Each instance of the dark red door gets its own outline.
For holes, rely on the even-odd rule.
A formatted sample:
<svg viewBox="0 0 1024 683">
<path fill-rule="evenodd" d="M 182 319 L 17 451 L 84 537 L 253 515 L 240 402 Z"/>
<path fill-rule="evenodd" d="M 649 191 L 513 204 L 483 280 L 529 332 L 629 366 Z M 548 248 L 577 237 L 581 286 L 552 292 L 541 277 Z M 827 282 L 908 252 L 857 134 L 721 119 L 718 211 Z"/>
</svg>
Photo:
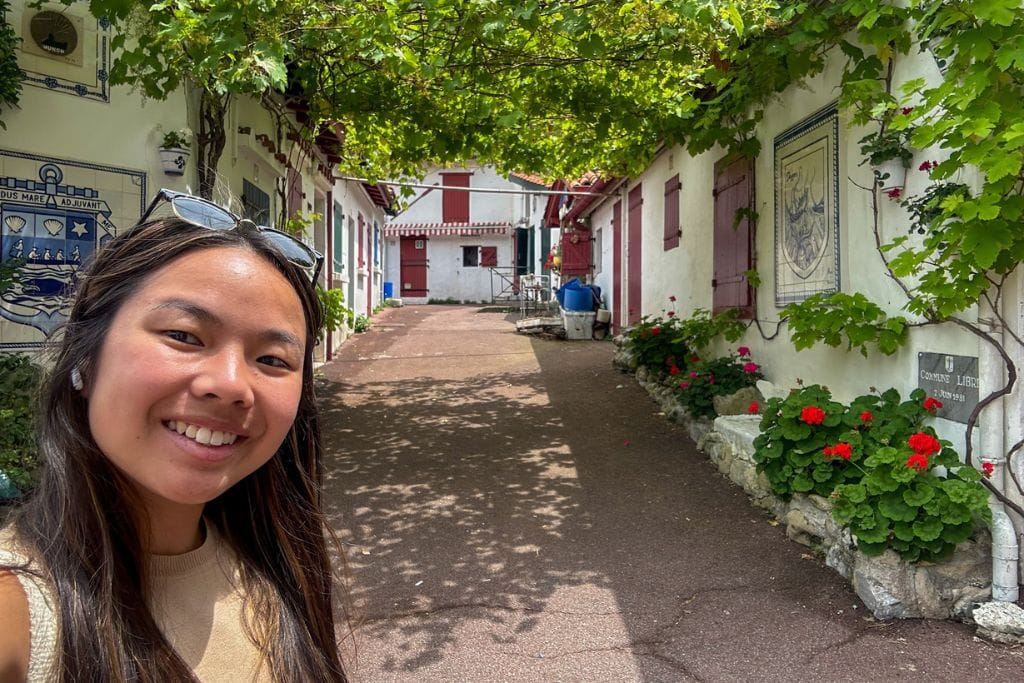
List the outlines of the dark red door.
<svg viewBox="0 0 1024 683">
<path fill-rule="evenodd" d="M 721 159 L 715 164 L 714 217 L 713 311 L 718 312 L 732 308 L 739 309 L 743 317 L 753 317 L 752 293 L 746 274 L 752 267 L 752 240 L 753 232 L 750 218 L 753 205 L 753 161 L 747 157 L 734 160 Z"/>
<path fill-rule="evenodd" d="M 641 263 L 642 221 L 642 206 L 643 202 L 642 185 L 637 185 L 628 193 L 627 284 L 627 324 L 632 325 L 638 323 L 642 315 L 642 267 Z"/>
<path fill-rule="evenodd" d="M 612 260 L 613 262 L 612 307 L 611 311 L 614 335 L 618 333 L 621 325 L 621 292 L 622 264 L 621 260 L 622 244 L 622 201 L 614 203 L 612 218 L 613 250 Z"/>
<path fill-rule="evenodd" d="M 428 292 L 427 281 L 427 272 L 428 264 L 426 244 L 427 240 L 425 235 L 401 237 L 400 249 L 401 261 L 400 266 L 401 284 L 401 297 L 426 297 Z"/>
</svg>

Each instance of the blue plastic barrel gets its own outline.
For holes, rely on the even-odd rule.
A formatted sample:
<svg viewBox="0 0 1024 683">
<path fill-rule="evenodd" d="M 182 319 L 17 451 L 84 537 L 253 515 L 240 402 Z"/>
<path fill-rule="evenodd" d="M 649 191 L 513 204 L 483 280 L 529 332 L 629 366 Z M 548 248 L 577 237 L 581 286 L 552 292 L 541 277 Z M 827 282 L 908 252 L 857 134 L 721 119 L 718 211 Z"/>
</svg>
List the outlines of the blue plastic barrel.
<svg viewBox="0 0 1024 683">
<path fill-rule="evenodd" d="M 385 300 L 393 297 L 393 283 L 385 281 L 383 284 L 383 297 Z"/>
<path fill-rule="evenodd" d="M 580 289 L 566 289 L 564 295 L 564 308 L 568 311 L 586 311 L 588 312 L 593 310 L 593 294 L 589 288 L 584 288 Z"/>
</svg>

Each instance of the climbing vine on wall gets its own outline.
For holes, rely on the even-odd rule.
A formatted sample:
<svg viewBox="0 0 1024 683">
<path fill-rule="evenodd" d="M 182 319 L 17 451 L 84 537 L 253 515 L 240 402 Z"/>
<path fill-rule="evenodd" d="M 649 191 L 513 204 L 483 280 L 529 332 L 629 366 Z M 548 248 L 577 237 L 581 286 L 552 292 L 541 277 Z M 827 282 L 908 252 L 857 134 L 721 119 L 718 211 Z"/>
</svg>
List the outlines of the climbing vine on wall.
<svg viewBox="0 0 1024 683">
<path fill-rule="evenodd" d="M 7 15 L 11 4 L 6 0 L 0 0 L 0 114 L 4 106 L 14 106 L 19 102 L 22 86 L 23 74 L 17 63 L 15 51 L 19 41 L 17 34 L 7 21 Z M 6 126 L 0 118 L 0 129 L 6 129 Z"/>
</svg>

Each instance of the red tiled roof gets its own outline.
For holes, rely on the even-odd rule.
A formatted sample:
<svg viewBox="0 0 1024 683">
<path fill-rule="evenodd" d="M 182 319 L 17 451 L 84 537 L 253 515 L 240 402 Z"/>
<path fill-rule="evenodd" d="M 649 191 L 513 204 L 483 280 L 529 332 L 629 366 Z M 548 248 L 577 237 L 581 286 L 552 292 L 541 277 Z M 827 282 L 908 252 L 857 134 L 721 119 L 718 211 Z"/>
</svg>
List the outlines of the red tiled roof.
<svg viewBox="0 0 1024 683">
<path fill-rule="evenodd" d="M 510 176 L 535 184 L 543 186 L 548 186 L 549 184 L 545 179 L 540 176 L 531 174 L 512 172 Z"/>
</svg>

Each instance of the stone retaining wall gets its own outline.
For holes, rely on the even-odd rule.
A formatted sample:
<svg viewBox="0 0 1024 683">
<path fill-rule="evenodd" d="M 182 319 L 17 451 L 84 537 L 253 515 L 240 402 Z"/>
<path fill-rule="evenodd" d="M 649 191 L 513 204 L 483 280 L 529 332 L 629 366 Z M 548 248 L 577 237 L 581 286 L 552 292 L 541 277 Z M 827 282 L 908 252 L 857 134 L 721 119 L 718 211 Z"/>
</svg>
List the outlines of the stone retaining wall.
<svg viewBox="0 0 1024 683">
<path fill-rule="evenodd" d="M 789 538 L 812 549 L 822 557 L 827 565 L 851 582 L 853 588 L 876 618 L 954 618 L 970 622 L 975 606 L 990 599 L 991 565 L 991 542 L 986 532 L 962 544 L 950 559 L 940 563 L 907 563 L 891 550 L 879 556 L 868 556 L 859 552 L 848 529 L 838 524 L 832 517 L 830 501 L 819 496 L 796 494 L 788 503 L 772 494 L 767 478 L 755 469 L 753 440 L 759 433 L 760 416 L 738 415 L 717 417 L 713 422 L 704 418 L 692 418 L 675 398 L 674 379 L 670 383 L 635 365 L 627 350 L 620 344 L 614 363 L 622 371 L 635 374 L 637 380 L 658 403 L 667 418 L 686 427 L 691 437 L 725 476 L 745 490 L 754 504 L 769 511 L 784 525 Z"/>
</svg>

